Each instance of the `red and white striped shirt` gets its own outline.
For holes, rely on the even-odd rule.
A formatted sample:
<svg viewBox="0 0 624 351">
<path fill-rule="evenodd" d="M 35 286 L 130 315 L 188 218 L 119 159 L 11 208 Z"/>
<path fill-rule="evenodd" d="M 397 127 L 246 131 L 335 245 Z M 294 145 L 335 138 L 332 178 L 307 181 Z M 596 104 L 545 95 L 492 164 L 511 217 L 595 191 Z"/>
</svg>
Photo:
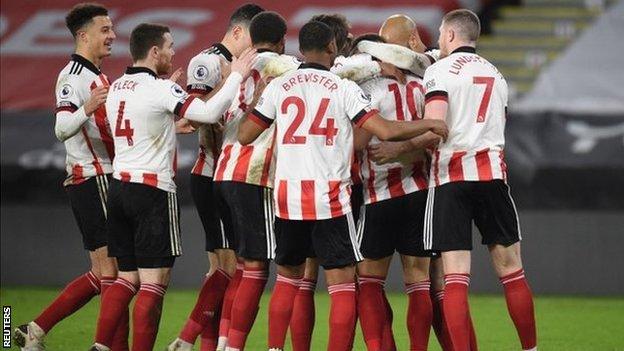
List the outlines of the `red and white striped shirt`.
<svg viewBox="0 0 624 351">
<path fill-rule="evenodd" d="M 275 129 L 273 125 L 267 129 L 252 143 L 244 146 L 239 143 L 237 137 L 240 122 L 253 98 L 256 85 L 260 79 L 266 79 L 265 66 L 271 61 L 279 57 L 277 53 L 259 50 L 259 52 L 250 77 L 241 84 L 239 98 L 235 100 L 226 114 L 226 120 L 222 150 L 218 159 L 214 177 L 214 181 L 235 181 L 267 187 L 273 187 L 275 159 L 274 152 Z M 296 69 L 298 65 L 296 58 L 292 57 L 292 69 Z"/>
<path fill-rule="evenodd" d="M 321 65 L 313 64 L 302 64 L 298 69 L 275 79 L 267 86 L 254 111 L 248 116 L 251 120 L 266 128 L 275 122 L 276 126 L 276 163 L 274 195 L 278 218 L 295 220 L 320 220 L 342 216 L 351 212 L 350 197 L 351 176 L 350 171 L 353 159 L 353 130 L 352 123 L 361 124 L 377 111 L 370 109 L 370 100 L 355 83 L 340 78 Z"/>
<path fill-rule="evenodd" d="M 221 67 L 221 62 L 231 62 L 233 56 L 223 44 L 217 43 L 192 58 L 187 69 L 187 90 L 189 94 L 205 95 L 209 93 L 218 85 L 222 78 Z M 208 177 L 213 177 L 215 161 L 219 156 L 219 152 L 222 139 L 221 133 L 215 125 L 205 124 L 198 128 L 199 145 L 198 158 L 190 173 Z"/>
<path fill-rule="evenodd" d="M 361 171 L 364 185 L 364 199 L 367 204 L 398 197 L 428 188 L 427 171 L 427 164 L 422 160 L 401 160 L 385 164 L 376 164 L 370 159 L 366 149 L 363 154 L 362 167 Z M 371 106 L 379 111 L 383 117 L 394 121 L 417 120 L 422 118 L 424 107 L 424 91 L 421 78 L 413 75 L 407 75 L 405 84 L 384 77 L 374 78 L 360 84 L 361 89 L 371 97 Z M 373 135 L 368 145 L 373 145 L 381 142 Z"/>
<path fill-rule="evenodd" d="M 100 106 L 82 126 L 78 133 L 64 141 L 67 154 L 66 163 L 67 177 L 64 182 L 65 186 L 79 184 L 93 176 L 112 173 L 112 161 L 114 157 L 114 151 L 113 142 L 104 106 Z M 108 78 L 91 62 L 79 55 L 74 54 L 69 62 L 59 74 L 56 85 L 56 113 L 73 113 L 83 106 L 90 97 L 91 91 L 98 86 L 109 85 Z"/>
<path fill-rule="evenodd" d="M 175 130 L 175 116 L 183 117 L 194 98 L 189 96 L 180 86 L 171 81 L 158 78 L 156 74 L 147 68 L 139 67 L 129 67 L 124 75 L 111 84 L 106 103 L 107 109 L 112 112 L 108 117 L 110 124 L 115 126 L 114 141 L 116 155 L 113 166 L 113 177 L 124 182 L 142 183 L 172 193 L 176 191 L 174 179 L 176 171 L 176 150 L 177 142 Z"/>
<path fill-rule="evenodd" d="M 439 145 L 432 155 L 432 164 L 430 174 L 430 186 L 433 187 L 456 181 L 489 181 L 495 179 L 506 179 L 506 166 L 503 152 L 505 141 L 504 134 L 508 96 L 508 88 L 505 79 L 495 66 L 475 53 L 474 48 L 462 47 L 428 68 L 424 78 L 426 90 L 426 103 L 437 100 L 449 101 L 446 120 L 449 130 L 449 135 L 447 141 Z"/>
</svg>

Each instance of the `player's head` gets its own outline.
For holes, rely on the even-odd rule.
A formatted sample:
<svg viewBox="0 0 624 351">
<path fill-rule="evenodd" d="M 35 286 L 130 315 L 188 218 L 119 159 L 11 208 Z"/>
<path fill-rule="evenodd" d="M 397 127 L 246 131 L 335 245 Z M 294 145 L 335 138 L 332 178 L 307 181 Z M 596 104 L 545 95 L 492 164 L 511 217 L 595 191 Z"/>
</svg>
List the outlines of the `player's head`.
<svg viewBox="0 0 624 351">
<path fill-rule="evenodd" d="M 445 56 L 449 54 L 458 47 L 465 46 L 475 46 L 480 34 L 481 29 L 480 25 L 480 21 L 477 15 L 472 11 L 465 9 L 459 9 L 447 13 L 443 18 L 442 23 L 439 29 L 440 33 L 438 44 L 442 55 Z"/>
<path fill-rule="evenodd" d="M 389 43 L 407 47 L 417 52 L 424 52 L 426 48 L 419 35 L 417 25 L 409 16 L 403 14 L 391 15 L 386 19 L 379 30 L 379 34 Z"/>
<path fill-rule="evenodd" d="M 330 27 L 333 32 L 336 43 L 338 54 L 339 55 L 347 56 L 349 52 L 351 47 L 351 42 L 354 36 L 349 32 L 350 28 L 350 25 L 345 16 L 338 14 L 323 14 L 312 17 L 311 21 L 318 21 L 323 23 Z"/>
<path fill-rule="evenodd" d="M 108 10 L 101 5 L 93 3 L 81 3 L 74 6 L 66 16 L 65 19 L 66 25 L 76 41 L 77 49 L 85 50 L 95 57 L 100 58 L 111 55 L 112 43 L 116 37 L 113 28 L 112 22 L 108 15 Z"/>
<path fill-rule="evenodd" d="M 385 39 L 381 36 L 375 33 L 368 33 L 359 36 L 353 40 L 353 41 L 349 55 L 353 55 L 359 53 L 357 46 L 360 42 L 365 40 L 373 42 L 386 43 Z"/>
<path fill-rule="evenodd" d="M 157 24 L 143 23 L 134 28 L 130 36 L 130 52 L 134 63 L 141 62 L 146 64 L 155 69 L 158 75 L 162 75 L 170 73 L 172 68 L 172 60 L 175 53 L 173 49 L 173 39 L 168 26 Z"/>
<path fill-rule="evenodd" d="M 275 12 L 269 11 L 265 11 L 254 16 L 249 26 L 249 31 L 253 47 L 258 47 L 263 46 L 281 54 L 284 52 L 284 37 L 287 30 L 287 26 L 286 22 L 282 16 Z"/>
<path fill-rule="evenodd" d="M 247 3 L 236 9 L 230 17 L 227 32 L 223 42 L 233 55 L 238 56 L 246 49 L 252 45 L 249 29 L 250 24 L 254 16 L 264 11 L 262 7 L 252 3 Z"/>
<path fill-rule="evenodd" d="M 306 57 L 306 61 L 310 61 L 311 57 L 328 61 L 329 65 L 333 65 L 333 61 L 337 55 L 337 48 L 333 32 L 330 27 L 323 23 L 318 21 L 310 21 L 301 27 L 299 34 L 299 48 L 301 53 Z"/>
</svg>

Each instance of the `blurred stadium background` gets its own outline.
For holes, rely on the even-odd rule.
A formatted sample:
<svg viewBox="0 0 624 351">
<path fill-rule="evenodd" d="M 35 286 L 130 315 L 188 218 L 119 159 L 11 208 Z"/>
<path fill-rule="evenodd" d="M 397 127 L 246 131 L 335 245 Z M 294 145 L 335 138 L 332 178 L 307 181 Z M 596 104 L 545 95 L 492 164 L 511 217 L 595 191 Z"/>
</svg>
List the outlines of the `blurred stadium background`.
<svg viewBox="0 0 624 351">
<path fill-rule="evenodd" d="M 493 62 L 507 78 L 513 94 L 508 119 L 506 153 L 512 191 L 519 209 L 524 238 L 523 249 L 525 264 L 535 294 L 624 295 L 624 113 L 624 2 L 604 0 L 413 0 L 409 1 L 335 0 L 256 1 L 268 9 L 280 12 L 289 24 L 287 51 L 296 53 L 298 28 L 316 13 L 343 13 L 351 23 L 354 35 L 376 31 L 388 15 L 405 12 L 417 21 L 426 44 L 435 44 L 441 19 L 446 11 L 462 7 L 472 8 L 482 19 L 484 32 L 478 47 L 480 54 Z M 1 286 L 60 286 L 84 269 L 88 261 L 81 248 L 80 237 L 62 187 L 65 155 L 63 145 L 54 138 L 53 91 L 57 74 L 73 50 L 72 39 L 63 22 L 64 14 L 76 1 L 3 1 L 0 19 L 1 53 Z M 191 57 L 222 37 L 229 15 L 241 2 L 205 0 L 168 0 L 136 1 L 100 1 L 111 9 L 117 35 L 113 56 L 104 61 L 103 71 L 113 80 L 131 63 L 127 50 L 130 30 L 141 21 L 169 23 L 176 42 L 175 66 L 185 67 Z M 188 192 L 188 175 L 196 155 L 196 136 L 180 137 L 179 192 L 183 205 L 183 257 L 176 263 L 172 287 L 197 287 L 207 264 L 203 250 L 203 233 Z M 476 245 L 472 292 L 501 292 L 483 247 Z M 395 265 L 387 287 L 392 290 L 402 290 L 401 276 Z"/>
</svg>

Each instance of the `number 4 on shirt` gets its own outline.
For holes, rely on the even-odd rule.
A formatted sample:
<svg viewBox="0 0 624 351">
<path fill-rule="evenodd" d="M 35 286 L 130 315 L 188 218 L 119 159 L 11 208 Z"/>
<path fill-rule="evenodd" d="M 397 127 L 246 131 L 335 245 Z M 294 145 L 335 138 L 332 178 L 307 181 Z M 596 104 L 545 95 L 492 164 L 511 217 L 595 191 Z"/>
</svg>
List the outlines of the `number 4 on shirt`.
<svg viewBox="0 0 624 351">
<path fill-rule="evenodd" d="M 486 118 L 486 114 L 489 104 L 493 88 L 494 82 L 494 77 L 473 77 L 473 84 L 484 84 L 486 85 L 484 93 L 479 107 L 477 119 L 477 123 L 484 123 Z"/>
<path fill-rule="evenodd" d="M 134 129 L 131 128 L 130 124 L 130 120 L 127 119 L 123 121 L 124 122 L 124 128 L 122 128 L 122 123 L 125 106 L 125 101 L 120 101 L 117 118 L 115 130 L 115 137 L 126 137 L 128 145 L 131 146 L 133 145 L 133 139 Z"/>
</svg>

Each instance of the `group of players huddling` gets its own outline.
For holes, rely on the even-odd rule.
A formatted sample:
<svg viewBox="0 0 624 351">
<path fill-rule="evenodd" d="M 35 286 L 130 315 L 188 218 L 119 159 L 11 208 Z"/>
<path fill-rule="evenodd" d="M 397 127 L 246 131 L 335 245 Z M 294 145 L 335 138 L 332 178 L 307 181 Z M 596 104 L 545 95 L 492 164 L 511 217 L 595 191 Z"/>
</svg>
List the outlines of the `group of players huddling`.
<svg viewBox="0 0 624 351">
<path fill-rule="evenodd" d="M 432 325 L 443 350 L 478 350 L 467 301 L 473 220 L 480 231 L 504 290 L 509 311 L 524 350 L 537 350 L 532 296 L 524 276 L 520 255 L 520 227 L 507 182 L 503 154 L 508 85 L 495 67 L 474 52 L 481 28 L 477 16 L 467 9 L 446 13 L 440 26 L 439 49 L 426 51 L 413 21 L 405 15 L 390 16 L 378 33 L 353 38 L 344 16 L 323 14 L 314 17 L 299 30 L 299 49 L 304 61 L 284 54 L 287 23 L 280 15 L 253 4 L 243 5 L 232 14 L 223 40 L 195 56 L 188 65 L 186 91 L 177 84 L 182 70 L 171 72 L 175 41 L 166 25 L 142 23 L 132 30 L 129 47 L 133 62 L 124 75 L 112 82 L 99 70 L 104 58 L 110 55 L 115 35 L 106 7 L 91 3 L 76 5 L 65 18 L 77 49 L 61 72 L 56 85 L 56 135 L 66 146 L 68 176 L 64 184 L 92 263 L 89 272 L 73 280 L 36 319 L 15 329 L 15 341 L 24 350 L 43 350 L 43 339 L 59 321 L 76 311 L 99 293 L 102 297 L 93 350 L 129 350 L 129 305 L 134 297 L 132 351 L 153 349 L 172 266 L 182 251 L 176 185 L 176 134 L 199 132 L 199 155 L 191 176 L 191 192 L 205 231 L 210 267 L 188 320 L 168 350 L 191 350 L 199 337 L 202 350 L 243 350 L 259 308 L 271 260 L 276 264 L 277 276 L 268 308 L 268 350 L 283 350 L 289 328 L 294 351 L 310 350 L 315 317 L 314 294 L 319 264 L 324 270 L 330 296 L 328 351 L 352 350 L 358 317 L 368 351 L 396 350 L 392 328 L 392 311 L 383 287 L 394 252 L 399 252 L 408 302 L 407 321 L 411 350 L 426 350 Z"/>
</svg>

